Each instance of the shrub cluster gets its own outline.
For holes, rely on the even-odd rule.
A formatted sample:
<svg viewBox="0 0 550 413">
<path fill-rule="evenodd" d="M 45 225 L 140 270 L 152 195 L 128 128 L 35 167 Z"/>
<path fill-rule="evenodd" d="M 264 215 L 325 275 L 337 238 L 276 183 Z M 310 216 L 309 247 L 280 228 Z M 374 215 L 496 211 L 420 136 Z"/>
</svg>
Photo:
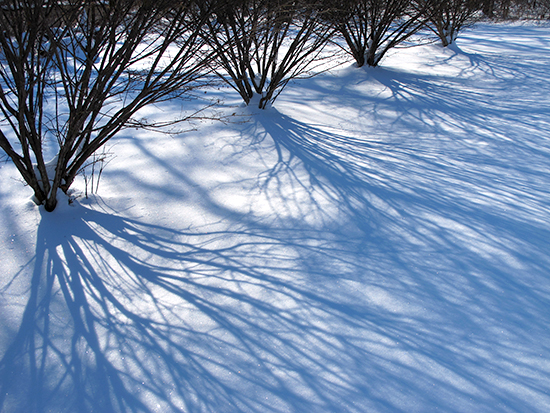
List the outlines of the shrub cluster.
<svg viewBox="0 0 550 413">
<path fill-rule="evenodd" d="M 50 212 L 56 207 L 58 189 L 67 192 L 76 177 L 105 143 L 125 127 L 156 126 L 135 118 L 140 110 L 153 103 L 183 95 L 206 84 L 207 75 L 214 73 L 236 90 L 247 104 L 254 101 L 262 108 L 273 102 L 292 78 L 300 76 L 319 60 L 324 47 L 331 41 L 341 44 L 359 65 L 376 66 L 390 49 L 426 27 L 438 36 L 444 46 L 451 44 L 462 28 L 479 18 L 546 18 L 550 9 L 550 0 L 176 0 L 7 0 L 0 4 L 0 147 L 15 165 L 25 182 L 33 189 L 35 201 Z M 52 160 L 44 159 L 45 147 L 56 145 L 56 155 Z"/>
</svg>

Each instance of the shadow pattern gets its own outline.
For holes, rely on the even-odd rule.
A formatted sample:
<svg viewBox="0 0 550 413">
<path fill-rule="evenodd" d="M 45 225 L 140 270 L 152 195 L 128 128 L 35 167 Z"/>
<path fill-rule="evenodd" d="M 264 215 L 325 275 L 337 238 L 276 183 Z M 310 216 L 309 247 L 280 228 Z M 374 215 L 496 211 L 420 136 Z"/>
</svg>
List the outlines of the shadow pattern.
<svg viewBox="0 0 550 413">
<path fill-rule="evenodd" d="M 548 122 L 542 119 L 543 106 L 521 119 L 523 102 L 513 101 L 492 108 L 487 96 L 468 89 L 462 79 L 423 76 L 379 70 L 364 76 L 390 92 L 374 96 L 352 91 L 354 76 L 340 95 L 325 90 L 320 80 L 308 81 L 304 95 L 323 93 L 337 109 L 355 98 L 363 102 L 357 113 L 368 121 L 357 130 L 309 124 L 275 110 L 239 127 L 243 136 L 270 143 L 278 158 L 254 182 L 268 202 L 268 215 L 235 215 L 211 201 L 211 208 L 226 225 L 202 230 L 153 225 L 106 208 L 81 205 L 61 215 L 43 213 L 39 226 L 26 303 L 18 331 L 0 361 L 0 412 L 399 412 L 426 411 L 543 412 L 550 403 L 550 353 L 548 269 L 550 265 L 549 186 L 550 148 L 535 134 L 548 132 Z M 522 87 L 529 82 L 522 74 L 508 76 L 505 63 L 472 56 L 472 70 L 492 71 L 497 89 L 501 73 L 508 85 Z M 414 143 L 398 132 L 404 128 L 419 132 Z M 172 164 L 168 177 L 182 179 Z"/>
</svg>

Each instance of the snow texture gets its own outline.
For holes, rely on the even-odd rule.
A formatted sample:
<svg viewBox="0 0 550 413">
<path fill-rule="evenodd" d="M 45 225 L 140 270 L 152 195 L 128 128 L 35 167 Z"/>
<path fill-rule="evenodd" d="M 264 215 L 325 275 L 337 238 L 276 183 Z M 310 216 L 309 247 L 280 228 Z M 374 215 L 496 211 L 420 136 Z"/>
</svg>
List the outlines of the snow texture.
<svg viewBox="0 0 550 413">
<path fill-rule="evenodd" d="M 13 165 L 4 161 L 0 167 L 0 402 L 1 412 L 328 412 L 548 412 L 550 402 L 550 27 L 539 24 L 479 25 L 459 37 L 457 45 L 446 49 L 434 44 L 395 50 L 375 70 L 350 66 L 291 84 L 272 107 L 265 111 L 239 106 L 238 96 L 229 90 L 208 90 L 207 98 L 223 98 L 231 123 L 203 122 L 193 131 L 174 136 L 129 129 L 109 145 L 115 156 L 103 173 L 97 195 L 61 201 L 52 214 L 30 202 L 31 191 L 20 183 Z M 175 101 L 151 109 L 147 116 L 167 117 L 181 112 L 181 104 Z M 84 180 L 75 183 L 76 195 L 84 192 Z"/>
</svg>

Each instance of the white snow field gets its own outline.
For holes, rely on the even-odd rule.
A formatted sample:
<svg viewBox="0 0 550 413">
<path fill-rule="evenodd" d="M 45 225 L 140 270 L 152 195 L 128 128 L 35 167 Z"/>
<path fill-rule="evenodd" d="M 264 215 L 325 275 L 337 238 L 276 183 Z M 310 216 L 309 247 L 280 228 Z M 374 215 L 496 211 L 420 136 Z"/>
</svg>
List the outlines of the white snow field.
<svg viewBox="0 0 550 413">
<path fill-rule="evenodd" d="M 482 24 L 460 35 L 457 47 L 445 49 L 435 44 L 394 50 L 375 70 L 348 65 L 290 85 L 271 109 L 263 112 L 241 107 L 237 95 L 229 90 L 210 90 L 205 97 L 223 97 L 231 123 L 203 122 L 192 131 L 174 136 L 128 129 L 107 146 L 115 156 L 104 171 L 97 194 L 85 199 L 83 179 L 74 186 L 80 196 L 71 206 L 64 200 L 52 214 L 34 205 L 11 163 L 3 161 L 0 170 L 0 409 L 3 413 L 36 412 L 263 412 L 550 412 L 550 25 Z M 181 112 L 180 101 L 150 109 L 149 117 L 168 117 Z"/>
</svg>

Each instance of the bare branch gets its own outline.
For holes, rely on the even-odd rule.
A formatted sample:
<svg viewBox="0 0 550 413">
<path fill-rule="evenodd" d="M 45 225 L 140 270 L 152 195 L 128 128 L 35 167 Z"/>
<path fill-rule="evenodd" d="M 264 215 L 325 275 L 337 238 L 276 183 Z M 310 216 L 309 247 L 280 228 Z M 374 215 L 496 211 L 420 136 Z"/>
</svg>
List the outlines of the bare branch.
<svg viewBox="0 0 550 413">
<path fill-rule="evenodd" d="M 2 3 L 0 13 L 0 109 L 4 119 L 1 123 L 0 146 L 14 162 L 26 182 L 33 188 L 37 202 L 45 204 L 47 210 L 55 209 L 57 189 L 68 190 L 78 173 L 92 155 L 131 121 L 134 115 L 144 107 L 172 96 L 184 94 L 200 86 L 211 59 L 199 34 L 206 17 L 195 7 L 193 1 L 145 0 L 104 1 L 94 0 L 14 0 Z M 53 162 L 45 162 L 45 146 L 58 145 Z M 14 136 L 17 140 L 13 143 L 8 136 Z"/>
<path fill-rule="evenodd" d="M 319 57 L 318 53 L 326 44 L 334 31 L 321 17 L 323 7 L 316 2 L 285 0 L 276 2 L 268 0 L 244 0 L 238 1 L 212 0 L 208 5 L 212 11 L 212 16 L 204 27 L 203 37 L 216 55 L 216 73 L 239 93 L 245 102 L 249 105 L 254 95 L 259 95 L 259 107 L 263 108 L 273 102 L 287 83 L 301 74 Z"/>
</svg>

